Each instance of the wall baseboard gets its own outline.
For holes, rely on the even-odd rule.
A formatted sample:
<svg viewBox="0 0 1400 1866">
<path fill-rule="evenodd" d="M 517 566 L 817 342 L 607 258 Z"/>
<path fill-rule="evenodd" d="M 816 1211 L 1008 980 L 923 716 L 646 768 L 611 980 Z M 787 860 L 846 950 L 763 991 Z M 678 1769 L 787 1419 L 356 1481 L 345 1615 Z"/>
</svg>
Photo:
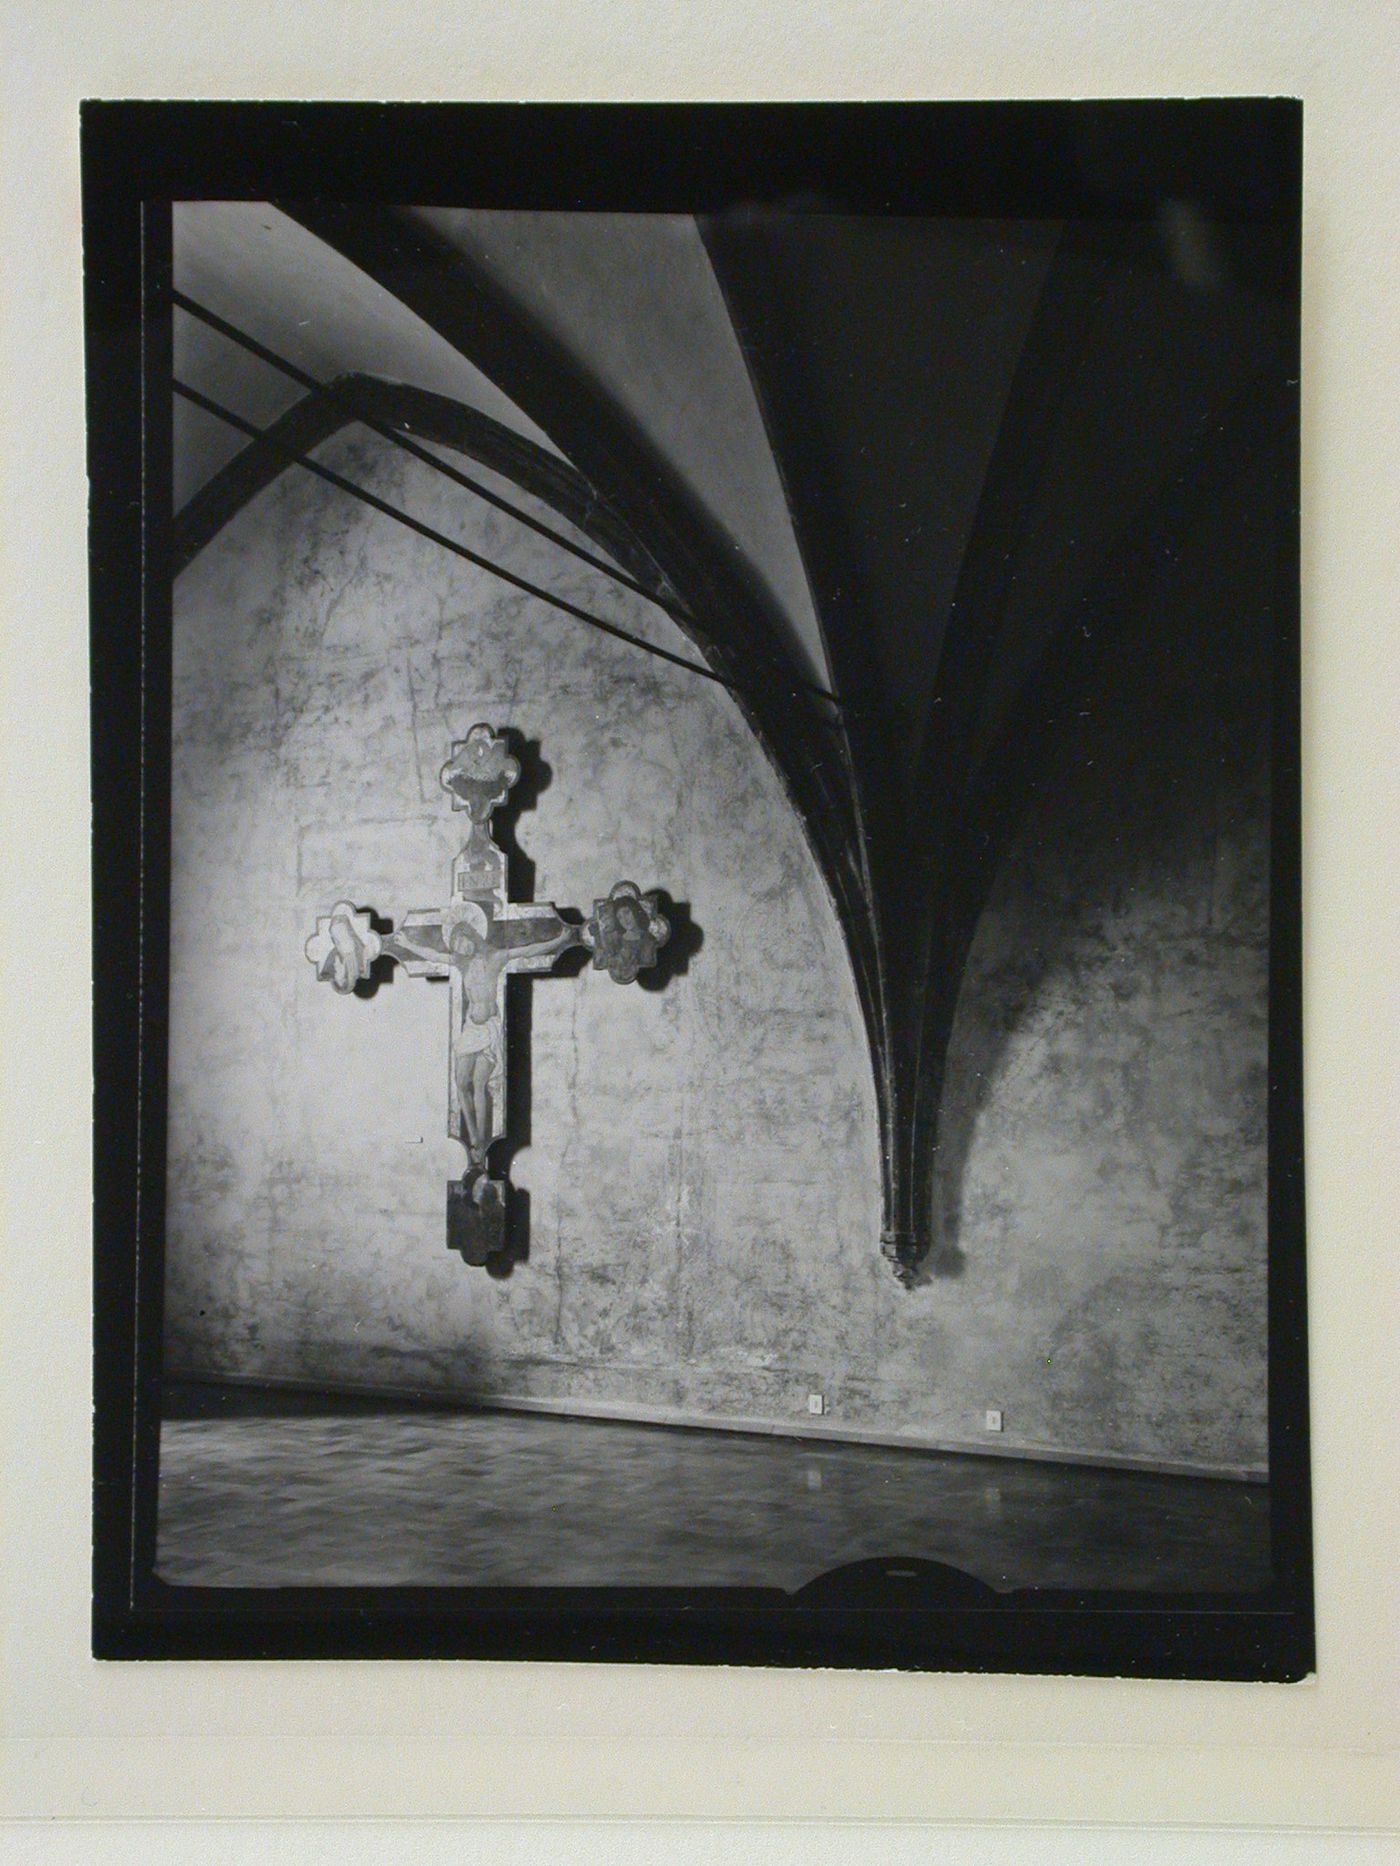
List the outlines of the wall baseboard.
<svg viewBox="0 0 1400 1866">
<path fill-rule="evenodd" d="M 853 1443 L 885 1448 L 1048 1463 L 1257 1484 L 1268 1483 L 1267 1465 L 1223 1465 L 1077 1447 L 1054 1447 L 1004 1438 L 995 1443 L 942 1437 L 911 1430 L 895 1430 L 795 1420 L 781 1421 L 737 1415 L 715 1415 L 631 1403 L 505 1394 L 463 1396 L 413 1385 L 331 1383 L 287 1377 L 238 1375 L 169 1369 L 166 1378 L 201 1384 L 415 1401 L 449 1409 L 543 1415 L 835 1443 Z"/>
</svg>

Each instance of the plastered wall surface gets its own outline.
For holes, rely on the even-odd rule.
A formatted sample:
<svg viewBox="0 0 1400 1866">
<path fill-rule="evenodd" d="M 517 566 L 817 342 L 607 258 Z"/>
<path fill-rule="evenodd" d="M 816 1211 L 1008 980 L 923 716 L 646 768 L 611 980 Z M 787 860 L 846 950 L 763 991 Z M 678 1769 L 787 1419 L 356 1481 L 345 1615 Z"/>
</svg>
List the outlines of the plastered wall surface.
<svg viewBox="0 0 1400 1866">
<path fill-rule="evenodd" d="M 1174 744 L 1162 744 L 1152 693 L 1082 721 L 1046 783 L 1057 807 L 1035 810 L 998 878 L 976 937 L 953 1031 L 940 1151 L 943 1254 L 969 1296 L 966 1325 L 949 1344 L 945 1374 L 975 1391 L 1008 1393 L 1008 1424 L 1035 1444 L 1190 1445 L 1229 1466 L 1267 1463 L 1266 1097 L 1267 1093 L 1267 765 L 1247 708 L 1222 695 L 1193 711 L 1183 693 Z"/>
<path fill-rule="evenodd" d="M 1106 840 L 1071 876 L 1035 831 L 1006 869 L 974 953 L 950 1091 L 945 1273 L 903 1292 L 879 1257 L 877 1142 L 870 1064 L 835 914 L 778 779 L 724 692 L 547 609 L 314 481 L 289 472 L 225 528 L 176 584 L 167 1365 L 173 1372 L 423 1388 L 478 1399 L 509 1396 L 763 1422 L 807 1423 L 807 1393 L 825 1394 L 828 1426 L 976 1443 L 985 1407 L 1005 1409 L 1002 1443 L 1234 1468 L 1263 1461 L 1262 915 L 1257 762 L 1242 756 L 1188 789 L 1181 827 L 1141 850 L 1126 894 Z M 511 1174 L 529 1200 L 529 1256 L 503 1279 L 467 1268 L 444 1248 L 444 1183 L 463 1163 L 445 1132 L 448 1012 L 443 988 L 398 976 L 367 1002 L 318 984 L 301 948 L 318 915 L 344 897 L 393 917 L 444 900 L 461 830 L 436 779 L 451 742 L 479 720 L 522 733 L 538 786 L 513 826 L 533 898 L 585 908 L 617 878 L 669 889 L 699 930 L 700 945 L 660 991 L 618 987 L 593 971 L 513 985 L 514 1075 L 528 1072 L 529 1128 Z M 371 438 L 347 434 L 321 450 L 326 462 L 515 570 L 670 648 L 685 645 L 670 621 Z M 1160 784 L 1144 766 L 1139 813 L 1157 817 Z M 1077 806 L 1082 826 L 1105 808 L 1091 781 Z M 1045 937 L 1032 965 L 1023 934 L 1034 923 Z"/>
<path fill-rule="evenodd" d="M 1021 828 L 996 876 L 971 949 L 950 1047 L 939 1147 L 940 1256 L 966 1306 L 951 1305 L 941 1380 L 1005 1406 L 1008 1432 L 1034 1445 L 1092 1444 L 1109 1451 L 1175 1445 L 1224 1467 L 1267 1466 L 1267 1163 L 1270 593 L 1276 585 L 1266 459 L 1259 458 L 1205 514 L 1106 625 L 1108 644 L 1087 692 L 1055 709 L 1066 716 Z M 943 1281 L 928 1291 L 942 1322 Z"/>
</svg>

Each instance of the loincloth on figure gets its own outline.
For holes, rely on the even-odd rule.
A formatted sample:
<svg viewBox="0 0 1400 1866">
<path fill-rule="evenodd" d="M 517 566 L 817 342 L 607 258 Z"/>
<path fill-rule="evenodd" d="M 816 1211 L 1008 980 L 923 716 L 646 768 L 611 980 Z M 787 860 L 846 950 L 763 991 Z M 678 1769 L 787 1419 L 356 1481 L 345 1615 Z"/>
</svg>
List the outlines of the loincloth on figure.
<svg viewBox="0 0 1400 1866">
<path fill-rule="evenodd" d="M 459 1105 L 465 1125 L 465 1108 L 461 1106 L 470 1098 L 484 1070 L 485 1084 L 491 1102 L 490 1127 L 494 1128 L 501 1087 L 503 1057 L 501 1044 L 502 1021 L 499 1015 L 493 1015 L 485 1024 L 479 1024 L 468 1014 L 457 1030 L 454 1048 L 454 1069 Z"/>
</svg>

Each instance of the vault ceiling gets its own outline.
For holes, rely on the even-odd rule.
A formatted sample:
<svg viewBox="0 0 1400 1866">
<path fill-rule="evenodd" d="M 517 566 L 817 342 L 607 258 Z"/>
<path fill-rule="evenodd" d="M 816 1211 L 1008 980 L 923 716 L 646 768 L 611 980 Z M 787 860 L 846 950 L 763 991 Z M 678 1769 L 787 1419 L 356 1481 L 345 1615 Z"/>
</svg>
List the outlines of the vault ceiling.
<svg viewBox="0 0 1400 1866">
<path fill-rule="evenodd" d="M 173 271 L 176 288 L 322 381 L 353 373 L 378 376 L 461 401 L 553 451 L 553 443 L 478 368 L 387 290 L 276 208 L 264 202 L 178 202 L 172 211 Z M 173 333 L 175 374 L 258 425 L 266 425 L 302 398 L 304 390 L 193 318 L 177 313 Z M 177 397 L 174 409 L 174 502 L 177 510 L 247 443 L 242 435 Z"/>
</svg>

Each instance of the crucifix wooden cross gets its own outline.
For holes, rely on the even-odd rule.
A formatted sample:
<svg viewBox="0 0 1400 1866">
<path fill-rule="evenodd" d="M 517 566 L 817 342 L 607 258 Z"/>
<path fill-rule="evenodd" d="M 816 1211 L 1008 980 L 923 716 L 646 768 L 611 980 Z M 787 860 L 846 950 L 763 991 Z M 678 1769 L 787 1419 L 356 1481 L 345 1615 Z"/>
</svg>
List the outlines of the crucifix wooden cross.
<svg viewBox="0 0 1400 1866">
<path fill-rule="evenodd" d="M 320 978 L 347 994 L 366 980 L 378 959 L 397 961 L 409 975 L 449 979 L 451 1028 L 447 1132 L 462 1142 L 468 1156 L 465 1174 L 448 1186 L 447 1241 L 470 1264 L 482 1264 L 505 1249 L 506 1180 L 491 1171 L 490 1148 L 505 1135 L 506 1051 L 503 976 L 548 972 L 562 953 L 581 944 L 592 953 L 594 966 L 625 984 L 654 962 L 670 931 L 652 893 L 644 894 L 630 882 L 618 882 L 580 926 L 564 920 L 552 903 L 522 904 L 507 900 L 506 856 L 491 837 L 490 818 L 520 776 L 520 764 L 489 725 L 477 724 L 452 749 L 440 782 L 470 819 L 469 837 L 453 863 L 451 897 L 444 906 L 407 912 L 396 931 L 378 933 L 371 912 L 341 900 L 318 923 L 304 950 Z"/>
</svg>

